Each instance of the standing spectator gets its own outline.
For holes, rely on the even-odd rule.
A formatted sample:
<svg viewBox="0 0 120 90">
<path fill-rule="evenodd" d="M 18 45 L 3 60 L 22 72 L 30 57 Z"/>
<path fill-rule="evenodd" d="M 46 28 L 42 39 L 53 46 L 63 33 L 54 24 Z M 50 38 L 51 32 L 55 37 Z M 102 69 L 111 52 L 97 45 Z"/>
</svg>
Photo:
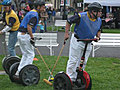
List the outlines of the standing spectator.
<svg viewBox="0 0 120 90">
<path fill-rule="evenodd" d="M 44 18 L 44 29 L 46 33 L 47 31 L 47 22 L 48 16 L 47 11 L 43 11 L 45 12 L 41 13 L 41 18 Z"/>
<path fill-rule="evenodd" d="M 78 15 L 78 9 L 75 9 L 74 15 Z"/>
<path fill-rule="evenodd" d="M 52 19 L 52 12 L 51 7 L 49 7 L 48 12 L 48 17 L 49 23 Z"/>
<path fill-rule="evenodd" d="M 17 41 L 17 35 L 18 31 L 17 31 L 19 27 L 20 24 L 19 19 L 17 15 L 14 11 L 14 10 L 11 9 L 11 2 L 12 4 L 11 0 L 4 0 L 2 3 L 3 7 L 4 5 L 5 15 L 5 19 L 6 25 L 2 31 L 0 31 L 0 35 L 1 34 L 8 32 L 11 33 L 9 35 L 8 48 L 8 52 L 10 56 L 16 56 L 15 49 L 15 45 Z"/>
<path fill-rule="evenodd" d="M 56 12 L 54 8 L 53 7 L 52 15 L 52 19 L 54 23 L 55 20 Z"/>
<path fill-rule="evenodd" d="M 26 10 L 29 12 L 31 10 L 29 5 L 30 4 L 26 3 Z"/>
<path fill-rule="evenodd" d="M 26 14 L 22 21 L 20 25 L 19 32 L 17 38 L 18 36 L 18 40 L 20 44 L 20 48 L 22 52 L 22 57 L 20 63 L 18 67 L 18 69 L 14 77 L 14 78 L 19 79 L 19 73 L 21 69 L 25 66 L 29 64 L 32 64 L 33 63 L 33 59 L 35 55 L 34 52 L 34 47 L 33 47 L 35 44 L 34 35 L 36 28 L 37 30 L 37 25 L 39 21 L 39 13 L 44 11 L 45 7 L 45 3 L 43 2 L 36 2 L 34 3 L 35 9 L 32 10 Z"/>
<path fill-rule="evenodd" d="M 26 13 L 25 8 L 26 7 L 25 3 L 22 3 L 21 6 L 19 13 L 20 23 L 22 19 L 23 20 L 24 17 Z"/>
<path fill-rule="evenodd" d="M 36 25 L 39 27 L 40 33 L 43 33 L 44 31 L 44 18 L 41 18 L 39 22 L 40 23 Z"/>
<path fill-rule="evenodd" d="M 119 9 L 114 8 L 113 13 L 115 21 L 115 29 L 116 27 L 118 30 L 119 27 L 120 18 L 119 20 L 120 17 L 120 14 Z"/>
<path fill-rule="evenodd" d="M 68 30 L 70 30 L 70 27 L 72 23 L 75 23 L 76 24 L 74 28 L 74 33 L 72 35 L 70 45 L 69 59 L 67 63 L 67 67 L 66 72 L 68 74 L 72 81 L 74 83 L 77 77 L 76 77 L 77 75 L 76 68 L 79 67 L 80 62 L 82 54 L 83 54 L 83 51 L 85 47 L 85 43 L 86 42 L 82 41 L 77 42 L 77 39 L 93 39 L 95 35 L 97 40 L 101 39 L 100 38 L 101 28 L 102 22 L 100 18 L 101 14 L 102 14 L 101 11 L 102 7 L 99 3 L 95 2 L 90 4 L 89 4 L 88 8 L 88 12 L 79 13 L 78 15 L 75 15 L 71 17 L 67 20 L 65 34 L 65 40 L 69 38 L 69 35 Z M 91 47 L 91 43 L 88 43 L 87 52 L 86 50 L 85 60 L 83 66 L 83 70 L 84 70 L 89 56 L 91 51 L 92 45 Z"/>
</svg>

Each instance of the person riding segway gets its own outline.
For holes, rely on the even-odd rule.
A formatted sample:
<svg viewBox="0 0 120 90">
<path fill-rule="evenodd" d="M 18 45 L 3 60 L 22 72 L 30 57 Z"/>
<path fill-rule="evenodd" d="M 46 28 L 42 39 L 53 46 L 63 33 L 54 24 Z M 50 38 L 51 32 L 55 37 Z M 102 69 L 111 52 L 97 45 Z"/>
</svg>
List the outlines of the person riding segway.
<svg viewBox="0 0 120 90">
<path fill-rule="evenodd" d="M 15 45 L 17 41 L 17 39 L 18 29 L 20 24 L 19 19 L 17 15 L 14 10 L 13 11 L 11 7 L 12 1 L 10 0 L 4 0 L 2 3 L 3 7 L 4 5 L 5 14 L 5 18 L 6 26 L 0 31 L 0 35 L 1 34 L 8 32 L 10 33 L 9 37 L 8 46 L 8 50 L 9 56 L 16 56 L 15 49 Z"/>
<path fill-rule="evenodd" d="M 14 62 L 19 62 L 20 60 L 21 59 L 17 56 L 16 55 L 15 49 L 15 45 L 17 41 L 17 36 L 18 30 L 20 23 L 17 15 L 14 10 L 13 11 L 11 7 L 12 1 L 10 0 L 2 0 L 4 1 L 0 4 L 2 4 L 4 8 L 4 16 L 3 18 L 5 23 L 5 27 L 0 31 L 0 35 L 1 34 L 9 32 L 8 43 L 8 48 L 7 46 L 8 50 L 8 54 L 7 52 L 6 55 L 3 59 L 2 61 L 2 65 L 6 73 L 9 74 L 9 70 L 12 64 L 16 63 Z M 4 46 L 6 49 L 6 43 L 7 45 L 6 41 Z M 3 50 L 6 52 L 5 50 L 7 49 Z"/>
<path fill-rule="evenodd" d="M 78 89 L 76 90 L 80 90 L 84 88 L 84 89 L 88 89 L 89 87 L 89 90 L 91 89 L 90 83 L 91 79 L 90 80 L 90 75 L 84 71 L 85 69 L 86 64 L 92 48 L 91 41 L 88 43 L 87 44 L 87 48 L 86 46 L 85 48 L 86 42 L 83 40 L 88 39 L 94 39 L 95 35 L 96 36 L 96 40 L 97 42 L 100 38 L 100 34 L 102 29 L 102 22 L 100 18 L 101 14 L 102 6 L 98 2 L 94 2 L 88 5 L 88 11 L 86 12 L 78 13 L 78 15 L 75 15 L 71 17 L 67 20 L 66 26 L 64 39 L 67 40 L 69 38 L 69 34 L 70 26 L 74 23 L 75 23 L 74 32 L 72 35 L 70 44 L 69 55 L 69 59 L 67 63 L 66 74 L 62 72 L 58 73 L 54 79 L 55 85 L 54 84 L 54 89 L 57 90 L 57 88 L 59 88 L 58 90 L 61 88 L 65 87 L 65 90 L 70 90 L 75 88 L 76 85 Z M 71 82 L 72 87 L 64 83 L 59 84 L 56 83 L 63 82 L 60 80 L 65 80 L 69 82 Z M 77 67 L 83 67 L 82 68 L 82 70 L 78 69 L 76 72 Z M 88 76 L 89 78 L 89 80 L 87 80 L 85 76 Z M 82 39 L 82 41 L 77 41 L 78 39 Z M 82 66 L 80 66 L 81 64 L 80 65 L 81 61 L 83 63 Z M 62 84 L 63 86 L 64 87 L 58 86 Z M 85 52 L 85 57 L 83 53 L 83 52 Z M 83 85 L 81 84 L 79 83 L 83 83 Z M 84 57 L 84 58 L 82 57 L 83 55 Z M 83 73 L 78 73 L 81 72 Z M 80 80 L 77 79 L 79 78 Z M 86 50 L 84 49 L 86 48 Z"/>
<path fill-rule="evenodd" d="M 31 65 L 33 63 L 33 59 L 35 55 L 34 52 L 35 41 L 34 36 L 35 31 L 37 27 L 37 25 L 39 21 L 39 13 L 44 11 L 45 9 L 45 2 L 34 2 L 34 9 L 28 12 L 23 19 L 20 25 L 18 34 L 17 38 L 18 36 L 19 45 L 20 43 L 20 48 L 22 53 L 22 57 L 20 63 L 16 65 L 19 65 L 17 69 L 16 73 L 13 73 L 16 75 L 13 75 L 14 79 L 19 79 L 23 82 L 22 83 L 26 85 L 37 84 L 39 80 L 38 81 L 39 77 L 38 77 L 33 77 L 37 75 L 33 75 L 37 73 L 38 73 L 38 76 L 39 76 L 39 72 L 36 69 L 36 73 L 34 73 L 36 68 L 35 66 Z M 28 72 L 26 71 L 28 71 L 28 70 L 32 72 L 33 72 L 31 77 L 30 79 L 29 76 L 30 74 L 31 76 L 30 72 Z M 25 79 L 23 78 L 25 74 L 25 72 L 29 73 L 27 75 Z M 31 79 L 33 79 L 36 78 L 32 83 Z M 30 69 L 32 68 L 35 70 Z M 34 82 L 35 81 L 37 82 Z"/>
</svg>

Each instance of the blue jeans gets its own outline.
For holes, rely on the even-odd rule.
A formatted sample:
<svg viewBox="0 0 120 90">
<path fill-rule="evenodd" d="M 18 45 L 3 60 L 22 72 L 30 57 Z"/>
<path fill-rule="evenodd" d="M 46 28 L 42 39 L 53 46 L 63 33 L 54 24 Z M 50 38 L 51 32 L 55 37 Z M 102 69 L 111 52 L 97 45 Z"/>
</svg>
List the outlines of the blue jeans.
<svg viewBox="0 0 120 90">
<path fill-rule="evenodd" d="M 8 52 L 10 56 L 16 56 L 15 49 L 15 45 L 17 41 L 17 37 L 18 31 L 12 31 L 14 32 L 10 32 L 9 36 L 8 47 Z"/>
<path fill-rule="evenodd" d="M 46 33 L 47 31 L 47 21 L 45 19 L 44 24 L 44 29 Z"/>
</svg>

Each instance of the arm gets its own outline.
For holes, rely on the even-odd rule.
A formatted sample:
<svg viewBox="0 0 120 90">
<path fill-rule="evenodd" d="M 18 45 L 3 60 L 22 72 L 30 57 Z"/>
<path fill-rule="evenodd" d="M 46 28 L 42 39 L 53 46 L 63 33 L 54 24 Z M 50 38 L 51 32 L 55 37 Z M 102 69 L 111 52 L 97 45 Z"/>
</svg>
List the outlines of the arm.
<svg viewBox="0 0 120 90">
<path fill-rule="evenodd" d="M 9 24 L 6 25 L 2 31 L 0 31 L 0 34 L 10 31 L 16 21 L 17 20 L 13 17 L 10 17 L 9 20 Z"/>
<path fill-rule="evenodd" d="M 0 31 L 0 34 L 2 34 L 11 30 L 11 27 L 10 27 L 6 25 L 3 30 Z"/>
<path fill-rule="evenodd" d="M 31 38 L 34 38 L 32 33 L 32 29 L 37 23 L 37 19 L 38 18 L 34 17 L 30 19 L 28 24 L 27 25 L 27 29 L 29 34 Z"/>
<path fill-rule="evenodd" d="M 69 37 L 69 33 L 70 27 L 71 25 L 67 22 L 66 21 L 65 31 L 64 40 L 67 40 Z"/>
<path fill-rule="evenodd" d="M 82 16 L 78 15 L 76 15 L 71 17 L 67 20 L 65 28 L 65 33 L 64 38 L 66 41 L 69 37 L 69 32 L 71 24 L 75 23 L 78 24 L 80 23 L 80 17 Z"/>
<path fill-rule="evenodd" d="M 101 29 L 97 32 L 96 37 L 98 42 L 100 39 L 100 37 L 102 29 L 102 24 L 100 28 Z"/>
<path fill-rule="evenodd" d="M 32 32 L 32 26 L 28 24 L 27 27 L 28 32 L 31 38 L 34 38 Z"/>
<path fill-rule="evenodd" d="M 45 12 L 40 14 L 41 16 L 41 18 L 47 19 L 48 18 L 48 14 Z"/>
<path fill-rule="evenodd" d="M 100 38 L 101 32 L 100 30 L 99 30 L 96 35 L 96 38 Z"/>
</svg>

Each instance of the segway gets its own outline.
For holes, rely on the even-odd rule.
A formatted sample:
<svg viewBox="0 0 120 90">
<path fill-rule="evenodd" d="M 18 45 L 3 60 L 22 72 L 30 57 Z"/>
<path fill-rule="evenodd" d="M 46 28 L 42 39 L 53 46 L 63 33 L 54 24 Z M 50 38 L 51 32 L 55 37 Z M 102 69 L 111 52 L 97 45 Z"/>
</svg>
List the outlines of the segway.
<svg viewBox="0 0 120 90">
<path fill-rule="evenodd" d="M 33 84 L 38 84 L 38 83 L 40 79 L 40 74 L 39 70 L 37 66 L 31 64 L 27 65 L 21 69 L 20 73 L 19 74 L 19 78 L 15 79 L 17 78 L 14 77 L 19 65 L 19 62 L 17 62 L 13 64 L 10 68 L 9 73 L 9 77 L 12 83 L 13 82 L 14 82 L 25 85 L 26 86 L 35 85 Z"/>
<path fill-rule="evenodd" d="M 34 65 L 30 64 L 29 64 L 25 66 L 20 70 L 19 75 L 16 79 L 15 75 L 16 76 L 15 74 L 18 69 L 19 63 L 20 62 L 15 62 L 17 63 L 12 64 L 9 70 L 9 77 L 12 83 L 13 82 L 14 82 L 25 85 L 26 86 L 28 86 L 38 84 L 38 83 L 40 79 L 40 73 L 38 67 Z M 39 40 L 42 38 L 35 38 Z"/>
<path fill-rule="evenodd" d="M 67 74 L 63 72 L 59 72 L 59 73 L 55 75 L 53 85 L 54 90 L 91 90 L 92 85 L 92 81 L 90 76 L 87 72 L 83 70 L 83 64 L 85 59 L 85 55 L 88 43 L 90 43 L 92 41 L 97 41 L 97 39 L 85 39 L 83 40 L 79 39 L 76 41 L 84 41 L 85 43 L 85 47 L 82 57 L 81 56 L 80 66 L 76 68 L 77 76 L 76 81 L 74 82 L 72 82 L 70 78 Z"/>
<path fill-rule="evenodd" d="M 9 75 L 9 70 L 12 64 L 17 63 L 15 62 L 20 62 L 21 59 L 17 56 L 6 56 L 8 57 L 4 57 L 2 61 L 2 64 L 3 68 L 8 75 Z"/>
</svg>

